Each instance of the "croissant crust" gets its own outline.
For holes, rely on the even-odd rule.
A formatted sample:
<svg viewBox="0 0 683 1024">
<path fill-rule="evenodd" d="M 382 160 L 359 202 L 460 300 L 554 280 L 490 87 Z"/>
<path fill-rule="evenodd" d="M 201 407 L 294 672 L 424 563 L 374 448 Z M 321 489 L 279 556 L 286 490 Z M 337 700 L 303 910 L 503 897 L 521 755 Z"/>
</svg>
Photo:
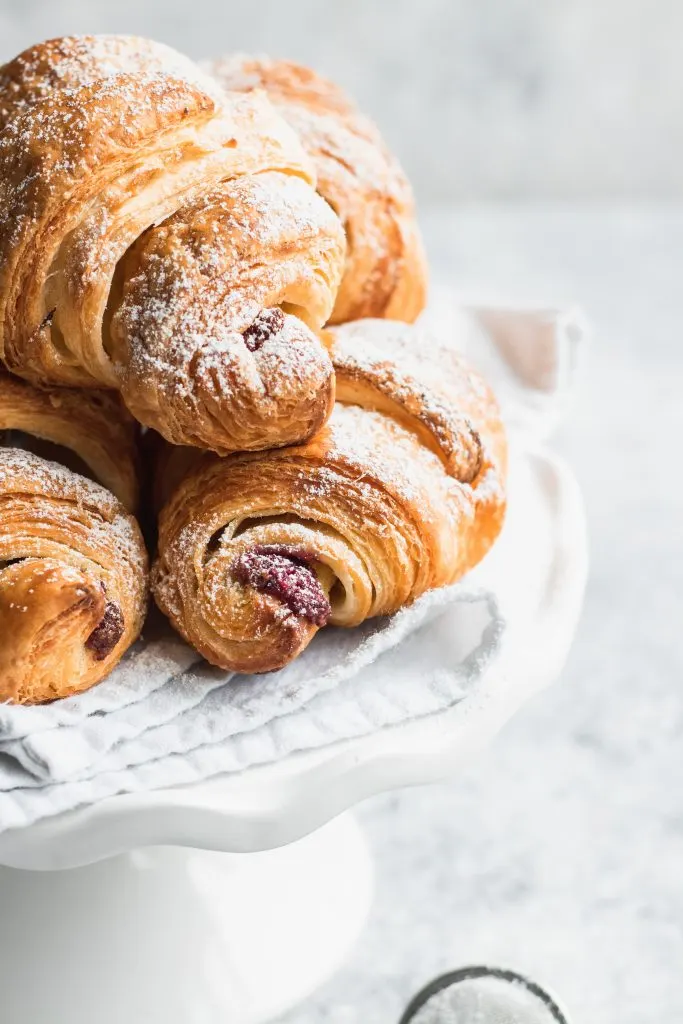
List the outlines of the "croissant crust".
<svg viewBox="0 0 683 1024">
<path fill-rule="evenodd" d="M 337 376 L 338 400 L 327 426 L 307 444 L 276 451 L 232 456 L 223 461 L 204 455 L 180 480 L 160 516 L 159 547 L 151 581 L 157 602 L 180 632 L 211 662 L 241 672 L 267 671 L 285 665 L 303 649 L 324 622 L 351 627 L 370 617 L 391 613 L 433 588 L 454 582 L 481 559 L 499 534 L 505 511 L 506 444 L 498 410 L 489 388 L 459 357 L 408 325 L 379 320 L 358 322 L 328 331 L 326 338 Z M 167 462 L 164 471 L 177 480 Z"/>
<path fill-rule="evenodd" d="M 140 633 L 146 608 L 147 558 L 140 531 L 121 503 L 107 489 L 33 453 L 12 448 L 0 448 L 0 638 L 0 700 L 36 704 L 84 691 L 105 677 Z"/>
<path fill-rule="evenodd" d="M 367 317 L 380 317 L 413 322 L 425 305 L 427 274 L 426 262 L 416 220 L 412 192 L 406 176 L 374 124 L 361 114 L 340 88 L 309 69 L 293 63 L 237 55 L 206 63 L 206 68 L 226 89 L 246 92 L 263 88 L 299 137 L 316 170 L 318 190 L 337 213 L 345 226 L 347 239 L 346 267 L 330 322 L 336 324 Z"/>
<path fill-rule="evenodd" d="M 313 188 L 314 170 L 295 135 L 261 92 L 226 95 L 188 60 L 165 47 L 130 36 L 56 39 L 25 52 L 0 71 L 3 88 L 0 141 L 0 355 L 10 370 L 36 384 L 119 389 L 132 415 L 173 442 L 224 452 L 286 444 L 309 437 L 329 415 L 333 398 L 333 367 L 315 332 L 329 318 L 343 269 L 345 242 L 342 224 Z M 256 346 L 251 343 L 265 321 L 279 326 Z"/>
<path fill-rule="evenodd" d="M 106 486 L 130 512 L 135 512 L 139 498 L 138 473 L 137 426 L 115 394 L 64 388 L 36 388 L 0 369 L 0 437 L 17 432 L 24 436 L 20 442 L 25 445 L 27 435 L 60 448 L 53 457 Z M 36 453 L 51 452 L 46 446 L 36 444 Z M 68 449 L 75 457 L 69 460 Z M 11 438 L 4 443 L 11 444 Z"/>
</svg>

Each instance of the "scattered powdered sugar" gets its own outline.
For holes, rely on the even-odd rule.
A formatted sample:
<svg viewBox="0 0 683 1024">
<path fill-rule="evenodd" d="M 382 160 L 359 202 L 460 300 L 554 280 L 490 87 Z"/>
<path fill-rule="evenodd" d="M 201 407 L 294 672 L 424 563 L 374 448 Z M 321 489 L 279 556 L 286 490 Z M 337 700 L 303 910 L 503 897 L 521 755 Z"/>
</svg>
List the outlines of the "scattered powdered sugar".
<svg viewBox="0 0 683 1024">
<path fill-rule="evenodd" d="M 119 503 L 110 492 L 95 482 L 75 474 L 56 462 L 51 462 L 23 449 L 11 447 L 0 447 L 0 493 L 12 493 L 17 483 L 21 480 L 21 491 L 33 494 L 56 498 L 63 497 L 76 502 L 99 507 L 104 515 L 113 515 Z"/>
<path fill-rule="evenodd" d="M 464 484 L 473 483 L 477 478 L 485 457 L 493 455 L 493 446 L 489 441 L 489 430 L 497 424 L 496 400 L 481 376 L 469 366 L 455 348 L 444 343 L 443 339 L 422 328 L 393 321 L 368 319 L 331 328 L 328 333 L 333 361 L 340 379 L 346 374 L 352 384 L 359 379 L 402 407 L 403 413 L 414 417 L 431 433 L 442 452 L 444 463 L 449 473 Z"/>
<path fill-rule="evenodd" d="M 187 58 L 165 46 L 135 37 L 90 36 L 59 39 L 34 47 L 0 69 L 0 161 L 0 223 L 3 247 L 9 251 L 39 229 L 53 202 L 67 208 L 75 189 L 86 192 L 80 203 L 87 201 L 87 183 L 92 180 L 100 192 L 106 184 L 102 174 L 110 163 L 119 164 L 123 154 L 138 147 L 169 124 L 195 115 L 210 116 L 223 101 L 217 85 Z"/>
<path fill-rule="evenodd" d="M 403 376 L 441 390 L 453 405 L 470 408 L 490 402 L 491 392 L 484 380 L 465 360 L 450 339 L 419 324 L 409 324 L 398 321 L 379 319 L 367 319 L 333 327 L 330 331 L 334 339 L 335 359 L 367 369 L 390 362 L 396 365 Z"/>
<path fill-rule="evenodd" d="M 39 103 L 28 107 L 6 125 L 0 136 L 0 153 L 4 167 L 26 168 L 27 159 L 32 170 L 6 182 L 6 198 L 18 202 L 32 183 L 50 189 L 78 178 L 79 174 L 98 170 L 97 162 L 109 141 L 119 139 L 124 145 L 132 146 L 158 129 L 170 115 L 189 116 L 188 103 L 197 110 L 213 108 L 211 102 L 196 89 L 160 71 L 117 75 L 96 81 L 86 88 L 67 89 L 60 93 L 51 92 Z"/>
<path fill-rule="evenodd" d="M 334 340 L 332 356 L 338 375 L 348 377 L 351 383 L 361 381 L 401 408 L 403 414 L 412 417 L 430 432 L 441 451 L 448 472 L 463 483 L 472 483 L 482 466 L 482 441 L 469 415 L 477 381 L 475 375 L 437 345 L 434 339 L 423 339 L 415 328 L 382 320 L 358 323 L 331 330 L 330 335 Z"/>
<path fill-rule="evenodd" d="M 439 457 L 422 445 L 411 432 L 382 413 L 351 405 L 337 404 L 329 421 L 330 443 L 327 452 L 327 460 L 332 466 L 339 465 L 358 487 L 367 490 L 367 502 L 374 505 L 372 494 L 377 489 L 416 505 L 424 520 L 433 520 L 445 514 L 450 492 L 463 486 L 447 475 Z M 316 474 L 316 486 L 324 486 L 327 479 L 332 490 L 335 486 L 335 472 L 333 468 L 328 476 Z"/>
<path fill-rule="evenodd" d="M 320 323 L 331 310 L 343 243 L 338 222 L 327 206 L 303 180 L 272 172 L 226 182 L 186 206 L 145 238 L 136 254 L 137 270 L 126 284 L 124 298 L 114 318 L 113 330 L 126 338 L 135 377 L 161 376 L 167 380 L 166 393 L 178 400 L 192 402 L 198 382 L 210 393 L 220 380 L 225 404 L 233 393 L 238 404 L 250 395 L 270 401 L 292 398 L 304 383 L 303 398 L 328 382 L 332 369 L 323 345 L 299 319 L 276 311 L 264 312 L 263 303 L 278 301 L 304 283 Z M 259 344 L 250 345 L 261 316 L 271 321 L 269 331 L 259 331 Z M 313 275 L 314 266 L 330 272 Z"/>
<path fill-rule="evenodd" d="M 0 259 L 5 277 L 4 302 L 28 286 L 22 278 L 37 273 L 47 274 L 60 242 L 68 241 L 68 229 L 75 228 L 90 203 L 105 190 L 111 177 L 121 170 L 121 155 L 141 147 L 161 130 L 192 115 L 206 120 L 214 106 L 210 98 L 188 83 L 180 82 L 159 71 L 146 74 L 123 74 L 100 80 L 85 89 L 68 89 L 61 93 L 53 92 L 9 122 L 0 134 Z M 42 236 L 58 213 L 66 239 L 54 235 Z"/>
<path fill-rule="evenodd" d="M 397 161 L 385 145 L 378 129 L 337 86 L 308 69 L 282 61 L 272 61 L 267 58 L 255 58 L 238 54 L 202 64 L 203 68 L 228 90 L 249 92 L 255 89 L 265 89 L 271 100 L 296 132 L 310 156 L 327 172 L 326 178 L 332 181 L 341 173 L 346 184 L 340 194 L 359 192 L 370 202 L 391 197 L 398 206 L 412 202 L 408 182 Z M 331 170 L 330 160 L 337 167 Z"/>
<path fill-rule="evenodd" d="M 67 584 L 75 585 L 75 595 L 80 598 L 85 598 L 87 592 L 81 585 L 83 577 L 80 569 L 65 562 L 61 562 L 58 569 L 53 565 L 35 565 L 32 569 L 32 578 L 35 584 L 40 581 L 46 586 L 63 586 Z M 7 607 L 23 614 L 29 611 L 29 605 L 8 600 Z M 19 580 L 10 576 L 3 579 L 3 588 L 6 592 L 19 585 Z M 0 560 L 0 570 L 11 564 L 23 561 L 22 557 L 8 561 Z M 35 591 L 35 587 L 31 587 L 25 592 L 32 595 Z"/>
<path fill-rule="evenodd" d="M 247 91 L 263 87 L 276 107 L 295 131 L 315 165 L 319 191 L 341 218 L 347 233 L 348 289 L 353 292 L 353 316 L 383 312 L 403 268 L 404 248 L 414 244 L 414 203 L 409 183 L 397 160 L 385 145 L 378 130 L 336 86 L 307 69 L 286 62 L 251 58 L 240 55 L 217 60 L 204 65 L 226 89 Z M 346 296 L 341 305 L 346 308 Z"/>
<path fill-rule="evenodd" d="M 62 93 L 87 87 L 97 81 L 116 77 L 122 74 L 139 74 L 147 76 L 159 73 L 191 82 L 216 98 L 219 94 L 214 82 L 193 61 L 166 45 L 136 36 L 92 35 L 59 38 L 30 48 L 0 69 L 0 129 L 10 119 L 56 91 Z"/>
<path fill-rule="evenodd" d="M 186 404 L 188 417 L 219 415 L 222 392 L 241 388 L 273 403 L 292 395 L 296 383 L 304 385 L 303 401 L 330 382 L 331 365 L 319 342 L 302 325 L 295 346 L 286 348 L 287 364 L 278 369 L 275 344 L 251 366 L 242 358 L 245 340 L 235 337 L 251 327 L 263 306 L 285 301 L 288 293 L 308 295 L 310 322 L 321 325 L 331 312 L 342 268 L 344 239 L 340 223 L 327 205 L 303 179 L 284 174 L 265 173 L 238 178 L 230 197 L 212 192 L 186 205 L 179 217 L 151 230 L 152 247 L 115 320 L 123 334 L 124 347 L 113 344 L 109 354 L 123 353 L 118 379 L 153 379 L 173 403 Z M 70 281 L 70 301 L 85 302 L 87 288 L 99 289 L 122 255 L 116 182 L 111 179 L 112 142 L 115 154 L 133 153 L 170 124 L 198 113 L 211 126 L 216 106 L 212 97 L 226 95 L 188 60 L 164 47 L 131 37 L 85 37 L 56 40 L 27 51 L 0 72 L 13 99 L 7 99 L 7 124 L 0 136 L 0 259 L 4 258 L 8 280 L 5 292 L 15 302 L 30 271 L 40 276 L 59 264 L 54 305 L 60 307 L 61 276 Z M 298 142 L 263 99 L 239 95 L 221 104 L 243 130 L 246 165 L 281 161 L 289 169 L 287 142 L 294 148 L 293 174 L 300 173 Z M 48 251 L 38 237 L 58 211 L 67 232 L 60 251 Z M 118 380 L 103 353 L 88 370 L 111 386 Z M 177 226 L 176 246 L 165 252 L 163 242 L 171 237 Z M 279 346 L 285 355 L 285 332 L 278 332 Z M 30 253 L 41 254 L 42 265 L 36 267 Z M 203 409 L 202 388 L 213 408 Z M 82 355 L 74 346 L 73 363 L 80 364 Z M 136 167 L 125 165 L 125 174 L 133 175 Z"/>
<path fill-rule="evenodd" d="M 60 504 L 66 502 L 89 514 L 89 528 L 93 547 L 115 543 L 119 557 L 140 571 L 144 569 L 145 559 L 136 524 L 113 494 L 100 485 L 76 474 L 60 465 L 43 459 L 27 451 L 11 448 L 0 448 L 0 499 L 17 494 L 51 499 Z"/>
</svg>

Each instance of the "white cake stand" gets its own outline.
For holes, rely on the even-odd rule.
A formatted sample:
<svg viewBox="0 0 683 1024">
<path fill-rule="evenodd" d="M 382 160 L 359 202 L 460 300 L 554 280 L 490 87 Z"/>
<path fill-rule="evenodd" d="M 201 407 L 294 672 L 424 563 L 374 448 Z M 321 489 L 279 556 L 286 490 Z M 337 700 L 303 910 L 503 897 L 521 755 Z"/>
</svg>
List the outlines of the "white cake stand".
<svg viewBox="0 0 683 1024">
<path fill-rule="evenodd" d="M 525 593 L 533 595 L 509 628 L 503 651 L 473 695 L 449 711 L 367 737 L 198 785 L 138 795 L 119 796 L 0 837 L 0 905 L 3 924 L 0 954 L 0 1002 L 3 1020 L 51 1024 L 251 1024 L 272 1019 L 308 995 L 340 965 L 359 934 L 371 901 L 372 865 L 357 824 L 347 810 L 363 799 L 384 790 L 445 778 L 487 743 L 517 708 L 558 674 L 568 652 L 580 610 L 587 569 L 585 526 L 580 493 L 572 474 L 554 454 L 541 452 L 526 457 L 517 473 L 518 493 L 524 493 L 525 508 L 511 511 L 506 543 L 524 547 Z M 500 578 L 500 588 L 515 595 L 516 579 Z"/>
</svg>

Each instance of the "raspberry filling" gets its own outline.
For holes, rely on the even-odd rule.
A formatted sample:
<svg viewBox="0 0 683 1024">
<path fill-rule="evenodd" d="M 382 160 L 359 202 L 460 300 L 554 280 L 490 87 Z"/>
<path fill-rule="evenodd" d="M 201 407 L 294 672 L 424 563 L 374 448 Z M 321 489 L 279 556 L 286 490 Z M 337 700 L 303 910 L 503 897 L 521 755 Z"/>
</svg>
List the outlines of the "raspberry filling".
<svg viewBox="0 0 683 1024">
<path fill-rule="evenodd" d="M 87 639 L 85 645 L 93 654 L 96 660 L 100 661 L 105 659 L 113 650 L 123 635 L 124 629 L 124 618 L 121 608 L 116 602 L 108 601 L 105 607 L 103 618 Z"/>
<path fill-rule="evenodd" d="M 281 545 L 256 545 L 238 556 L 232 564 L 233 577 L 242 584 L 251 586 L 280 600 L 288 606 L 292 612 L 319 627 L 326 625 L 331 615 L 331 605 L 313 569 L 307 564 L 315 557 L 305 551 Z"/>
<path fill-rule="evenodd" d="M 246 346 L 251 352 L 257 352 L 270 337 L 282 331 L 285 321 L 285 316 L 281 309 L 277 308 L 266 309 L 261 312 L 250 326 L 243 332 L 243 339 Z"/>
</svg>

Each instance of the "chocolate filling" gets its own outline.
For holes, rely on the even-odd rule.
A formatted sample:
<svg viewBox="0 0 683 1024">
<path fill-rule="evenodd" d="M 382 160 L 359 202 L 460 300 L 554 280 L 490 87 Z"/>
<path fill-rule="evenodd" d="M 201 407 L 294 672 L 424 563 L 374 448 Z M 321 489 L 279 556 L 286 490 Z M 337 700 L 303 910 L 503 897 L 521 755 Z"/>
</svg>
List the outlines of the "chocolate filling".
<svg viewBox="0 0 683 1024">
<path fill-rule="evenodd" d="M 96 477 L 91 469 L 82 458 L 69 448 L 20 430 L 8 429 L 0 431 L 0 447 L 20 449 L 31 453 L 49 461 L 55 462 L 72 471 L 89 479 L 96 481 Z"/>
<path fill-rule="evenodd" d="M 121 608 L 116 602 L 107 601 L 102 619 L 86 640 L 85 645 L 93 654 L 96 660 L 100 661 L 105 659 L 114 649 L 123 635 L 125 623 Z"/>
<path fill-rule="evenodd" d="M 250 326 L 243 333 L 244 342 L 249 351 L 256 352 L 271 336 L 280 332 L 284 326 L 285 316 L 281 309 L 277 308 L 266 309 L 261 312 Z"/>
<path fill-rule="evenodd" d="M 326 625 L 331 615 L 330 603 L 314 571 L 308 563 L 314 560 L 314 556 L 302 550 L 280 545 L 255 545 L 237 557 L 231 567 L 234 578 L 243 584 L 251 586 L 282 601 L 297 615 L 320 627 Z"/>
</svg>

